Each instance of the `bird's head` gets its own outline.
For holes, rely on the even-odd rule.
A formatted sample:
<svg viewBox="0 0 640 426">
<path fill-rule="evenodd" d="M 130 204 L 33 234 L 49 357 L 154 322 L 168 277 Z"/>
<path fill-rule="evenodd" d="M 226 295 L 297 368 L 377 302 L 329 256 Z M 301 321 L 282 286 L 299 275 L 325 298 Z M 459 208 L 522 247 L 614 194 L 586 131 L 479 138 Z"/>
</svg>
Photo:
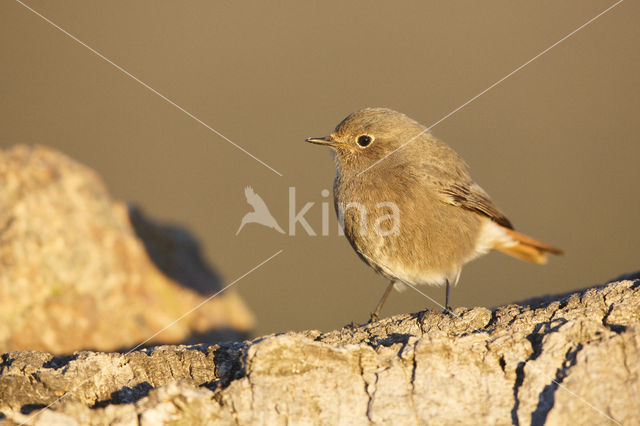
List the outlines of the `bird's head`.
<svg viewBox="0 0 640 426">
<path fill-rule="evenodd" d="M 340 168 L 343 172 L 364 170 L 378 162 L 388 161 L 387 156 L 393 161 L 391 157 L 401 157 L 400 151 L 404 151 L 404 145 L 416 138 L 428 135 L 427 129 L 419 123 L 403 114 L 387 108 L 366 108 L 351 114 L 338 124 L 334 131 L 326 137 L 305 139 L 308 142 L 328 146 L 335 151 Z"/>
</svg>

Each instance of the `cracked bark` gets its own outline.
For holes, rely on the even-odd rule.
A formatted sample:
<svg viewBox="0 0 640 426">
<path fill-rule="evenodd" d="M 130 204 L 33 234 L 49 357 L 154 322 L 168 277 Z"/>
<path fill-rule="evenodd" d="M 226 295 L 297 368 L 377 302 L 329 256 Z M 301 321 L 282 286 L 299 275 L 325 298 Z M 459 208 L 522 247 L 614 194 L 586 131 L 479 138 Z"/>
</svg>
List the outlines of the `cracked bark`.
<svg viewBox="0 0 640 426">
<path fill-rule="evenodd" d="M 0 358 L 0 422 L 19 423 L 31 418 L 31 423 L 123 424 L 194 423 L 233 424 L 337 423 L 466 424 L 640 424 L 640 280 L 629 279 L 565 295 L 542 298 L 495 308 L 456 309 L 454 318 L 437 312 L 400 315 L 358 328 L 347 327 L 327 333 L 312 331 L 267 336 L 250 341 L 207 346 L 164 346 L 137 351 L 130 354 L 87 352 L 61 357 L 38 351 L 9 352 Z"/>
</svg>

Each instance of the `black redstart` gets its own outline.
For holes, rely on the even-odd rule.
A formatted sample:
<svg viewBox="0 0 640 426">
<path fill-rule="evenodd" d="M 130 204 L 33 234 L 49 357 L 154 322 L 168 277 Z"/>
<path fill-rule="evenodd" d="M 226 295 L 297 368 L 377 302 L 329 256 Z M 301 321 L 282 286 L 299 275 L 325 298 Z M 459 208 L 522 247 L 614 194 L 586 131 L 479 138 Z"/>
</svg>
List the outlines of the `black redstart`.
<svg viewBox="0 0 640 426">
<path fill-rule="evenodd" d="M 395 284 L 446 286 L 445 310 L 449 310 L 449 287 L 457 285 L 462 266 L 473 259 L 494 249 L 523 260 L 539 264 L 546 263 L 547 253 L 562 254 L 561 250 L 514 231 L 510 222 L 493 203 L 487 193 L 471 179 L 467 165 L 449 146 L 433 137 L 424 126 L 403 114 L 386 108 L 365 108 L 346 117 L 328 137 L 308 138 L 307 142 L 329 146 L 335 153 L 337 172 L 334 184 L 334 201 L 336 210 L 348 241 L 364 262 L 391 281 L 371 316 L 372 321 L 376 320 L 388 295 Z"/>
</svg>

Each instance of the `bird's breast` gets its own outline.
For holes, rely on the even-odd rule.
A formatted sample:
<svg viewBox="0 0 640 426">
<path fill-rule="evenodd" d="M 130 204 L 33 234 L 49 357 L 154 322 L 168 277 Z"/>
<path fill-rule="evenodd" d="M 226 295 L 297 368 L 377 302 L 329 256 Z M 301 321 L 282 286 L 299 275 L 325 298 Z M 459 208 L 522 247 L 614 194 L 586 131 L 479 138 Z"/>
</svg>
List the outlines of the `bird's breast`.
<svg viewBox="0 0 640 426">
<path fill-rule="evenodd" d="M 432 189 L 424 185 L 403 179 L 345 183 L 337 178 L 334 188 L 334 198 L 336 210 L 345 235 L 353 247 L 367 263 L 391 276 L 390 270 L 398 277 L 404 277 L 416 283 L 436 283 L 435 276 L 454 275 L 461 265 L 474 253 L 480 220 L 477 214 L 443 202 Z"/>
</svg>

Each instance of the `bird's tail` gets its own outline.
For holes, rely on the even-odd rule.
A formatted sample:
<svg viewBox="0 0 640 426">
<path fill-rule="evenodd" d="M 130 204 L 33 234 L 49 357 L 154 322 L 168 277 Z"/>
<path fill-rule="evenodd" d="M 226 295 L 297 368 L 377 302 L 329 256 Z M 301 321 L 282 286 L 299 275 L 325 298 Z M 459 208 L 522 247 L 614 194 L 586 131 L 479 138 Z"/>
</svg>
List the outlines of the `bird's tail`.
<svg viewBox="0 0 640 426">
<path fill-rule="evenodd" d="M 559 255 L 563 254 L 562 250 L 534 239 L 528 236 L 503 227 L 503 229 L 509 238 L 509 242 L 496 245 L 494 248 L 504 253 L 517 258 L 523 260 L 538 264 L 546 264 L 548 253 Z"/>
</svg>

